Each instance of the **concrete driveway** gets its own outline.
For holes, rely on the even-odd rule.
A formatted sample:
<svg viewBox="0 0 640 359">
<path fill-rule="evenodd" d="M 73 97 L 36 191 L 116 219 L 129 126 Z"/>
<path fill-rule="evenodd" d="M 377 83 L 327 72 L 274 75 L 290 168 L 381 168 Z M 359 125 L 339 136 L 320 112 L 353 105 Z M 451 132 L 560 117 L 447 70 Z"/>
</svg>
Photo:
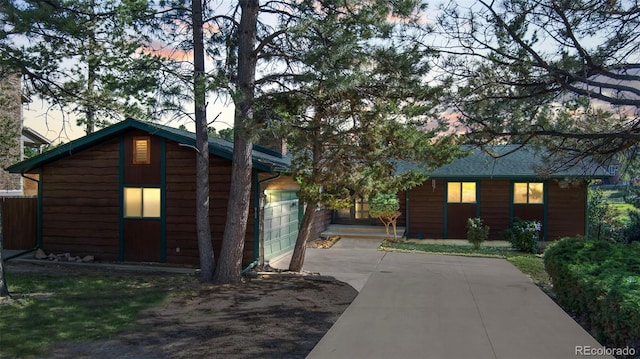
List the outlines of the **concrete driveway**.
<svg viewBox="0 0 640 359">
<path fill-rule="evenodd" d="M 350 284 L 360 292 L 353 302 L 308 356 L 312 358 L 575 358 L 580 356 L 578 351 L 586 352 L 602 346 L 597 342 L 523 274 L 507 261 L 502 259 L 462 257 L 413 253 L 384 252 L 376 250 L 379 241 L 342 239 L 332 249 L 308 249 L 305 261 L 305 270 L 333 276 Z M 286 268 L 289 257 L 270 264 L 275 267 Z"/>
</svg>

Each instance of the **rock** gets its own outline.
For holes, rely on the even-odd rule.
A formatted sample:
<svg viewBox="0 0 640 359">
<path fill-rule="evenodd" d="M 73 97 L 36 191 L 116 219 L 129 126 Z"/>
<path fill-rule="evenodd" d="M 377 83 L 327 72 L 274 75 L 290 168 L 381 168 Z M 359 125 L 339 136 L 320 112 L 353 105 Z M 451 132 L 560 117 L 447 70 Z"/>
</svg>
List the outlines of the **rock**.
<svg viewBox="0 0 640 359">
<path fill-rule="evenodd" d="M 54 260 L 58 258 L 57 257 L 55 254 L 51 253 L 48 255 L 48 259 L 50 260 Z"/>
<path fill-rule="evenodd" d="M 93 262 L 94 260 L 94 256 L 88 255 L 84 257 L 80 260 L 83 262 Z"/>
<path fill-rule="evenodd" d="M 48 258 L 48 257 L 45 252 L 41 249 L 39 249 L 35 252 L 34 257 L 35 259 L 39 259 L 40 260 Z"/>
</svg>

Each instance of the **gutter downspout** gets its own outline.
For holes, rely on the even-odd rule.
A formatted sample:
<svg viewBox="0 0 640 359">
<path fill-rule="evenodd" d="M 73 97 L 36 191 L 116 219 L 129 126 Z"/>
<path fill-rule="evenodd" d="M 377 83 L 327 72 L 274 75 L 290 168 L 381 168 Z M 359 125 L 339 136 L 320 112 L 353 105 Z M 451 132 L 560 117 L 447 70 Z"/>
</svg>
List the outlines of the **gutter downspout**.
<svg viewBox="0 0 640 359">
<path fill-rule="evenodd" d="M 38 250 L 39 249 L 41 249 L 38 247 L 34 247 L 36 248 L 26 250 L 2 259 L 6 262 L 10 260 L 21 256 Z"/>
<path fill-rule="evenodd" d="M 264 207 L 261 185 L 269 181 L 274 180 L 282 176 L 281 172 L 275 176 L 255 181 L 256 187 L 254 190 L 255 213 L 254 222 L 254 261 L 241 271 L 241 275 L 243 275 L 253 268 L 259 265 L 264 265 L 264 226 L 262 212 L 263 205 Z M 256 172 L 256 174 L 256 180 L 258 177 Z"/>
</svg>

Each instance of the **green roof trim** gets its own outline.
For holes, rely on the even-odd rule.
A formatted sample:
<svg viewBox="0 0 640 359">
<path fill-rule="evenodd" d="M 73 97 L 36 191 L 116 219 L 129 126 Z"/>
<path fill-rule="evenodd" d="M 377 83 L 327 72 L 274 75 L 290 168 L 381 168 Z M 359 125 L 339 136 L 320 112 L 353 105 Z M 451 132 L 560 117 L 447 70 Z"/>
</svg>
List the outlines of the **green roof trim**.
<svg viewBox="0 0 640 359">
<path fill-rule="evenodd" d="M 14 173 L 26 173 L 47 164 L 72 155 L 78 152 L 115 137 L 131 129 L 137 129 L 188 146 L 195 146 L 195 133 L 163 125 L 129 118 L 123 121 L 55 148 L 42 154 L 7 167 L 7 171 Z M 269 172 L 288 172 L 290 167 L 290 158 L 259 146 L 254 146 L 252 156 L 254 169 Z M 220 138 L 209 137 L 209 148 L 210 154 L 232 160 L 233 152 L 233 143 Z"/>
</svg>

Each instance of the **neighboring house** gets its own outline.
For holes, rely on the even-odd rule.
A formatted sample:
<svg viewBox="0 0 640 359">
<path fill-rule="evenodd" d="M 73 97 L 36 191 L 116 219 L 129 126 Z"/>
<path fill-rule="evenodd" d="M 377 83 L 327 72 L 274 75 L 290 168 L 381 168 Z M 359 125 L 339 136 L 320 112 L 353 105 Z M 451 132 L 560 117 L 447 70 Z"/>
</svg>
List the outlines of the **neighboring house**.
<svg viewBox="0 0 640 359">
<path fill-rule="evenodd" d="M 199 261 L 195 217 L 195 134 L 169 127 L 129 119 L 9 167 L 10 172 L 39 176 L 40 184 L 38 200 L 38 246 L 49 252 L 62 253 L 69 252 L 75 255 L 93 255 L 100 260 L 159 262 L 197 265 Z M 260 259 L 267 260 L 291 250 L 296 240 L 301 207 L 296 196 L 298 186 L 289 176 L 282 176 L 290 167 L 290 159 L 272 150 L 254 146 L 252 195 L 243 256 L 244 265 Z M 220 252 L 222 234 L 225 227 L 231 175 L 233 143 L 222 139 L 210 137 L 210 215 L 213 247 L 216 255 Z"/>
<path fill-rule="evenodd" d="M 397 224 L 405 226 L 405 235 L 410 238 L 465 239 L 467 218 L 480 217 L 490 228 L 489 240 L 504 240 L 504 231 L 509 228 L 514 218 L 539 221 L 542 225 L 541 240 L 555 240 L 565 236 L 585 235 L 587 226 L 587 189 L 590 178 L 604 178 L 607 174 L 602 168 L 590 166 L 569 169 L 543 175 L 545 167 L 542 156 L 531 147 L 525 147 L 510 154 L 517 146 L 505 145 L 491 148 L 496 155 L 510 153 L 503 157 L 490 156 L 487 152 L 475 149 L 467 156 L 431 171 L 426 182 L 406 192 L 398 193 L 402 214 Z M 350 209 L 334 212 L 333 223 L 353 224 L 376 223 L 369 218 L 366 202 L 360 200 Z M 403 163 L 399 171 L 415 167 L 411 164 Z"/>
<path fill-rule="evenodd" d="M 33 196 L 37 195 L 37 182 L 27 178 L 23 178 L 18 174 L 12 174 L 4 170 L 9 165 L 25 158 L 25 152 L 40 153 L 43 146 L 52 143 L 47 138 L 30 128 L 23 126 L 22 104 L 29 102 L 29 99 L 22 95 L 20 76 L 14 73 L 5 73 L 0 83 L 0 123 L 5 135 L 12 137 L 9 141 L 10 148 L 0 159 L 0 197 Z"/>
</svg>

